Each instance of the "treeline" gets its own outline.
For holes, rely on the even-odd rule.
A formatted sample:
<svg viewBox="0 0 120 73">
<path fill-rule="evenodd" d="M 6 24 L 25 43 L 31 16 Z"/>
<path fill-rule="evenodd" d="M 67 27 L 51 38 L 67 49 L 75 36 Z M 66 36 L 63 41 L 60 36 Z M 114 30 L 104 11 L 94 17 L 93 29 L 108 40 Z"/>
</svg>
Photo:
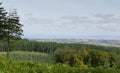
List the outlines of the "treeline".
<svg viewBox="0 0 120 73">
<path fill-rule="evenodd" d="M 55 62 L 60 63 L 67 64 L 73 67 L 75 66 L 76 67 L 84 68 L 88 67 L 86 68 L 91 67 L 96 67 L 111 68 L 120 68 L 120 55 L 118 55 L 114 53 L 110 52 L 106 52 L 98 50 L 82 49 L 84 50 L 77 50 L 69 48 L 65 48 L 63 49 L 57 49 L 54 54 L 55 60 Z"/>
<path fill-rule="evenodd" d="M 70 47 L 72 49 L 78 49 L 76 50 L 80 49 L 78 50 L 87 49 L 91 49 L 102 50 L 108 52 L 112 52 L 116 53 L 120 55 L 120 48 L 118 47 L 107 47 L 103 46 L 91 45 L 87 44 L 73 43 L 63 43 L 49 42 L 40 42 L 34 41 L 24 40 L 21 40 L 17 41 L 11 42 L 10 49 L 11 47 L 11 51 L 32 51 L 37 52 L 50 53 L 54 53 L 54 52 L 57 48 L 61 48 Z M 7 46 L 6 48 L 6 42 L 2 41 L 0 41 L 0 51 L 6 51 Z"/>
</svg>

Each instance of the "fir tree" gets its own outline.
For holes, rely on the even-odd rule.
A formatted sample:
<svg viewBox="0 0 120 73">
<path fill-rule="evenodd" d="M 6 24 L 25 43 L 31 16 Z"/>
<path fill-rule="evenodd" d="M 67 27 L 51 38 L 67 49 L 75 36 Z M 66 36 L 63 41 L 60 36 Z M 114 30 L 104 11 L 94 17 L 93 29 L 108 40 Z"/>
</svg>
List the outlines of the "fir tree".
<svg viewBox="0 0 120 73">
<path fill-rule="evenodd" d="M 16 9 L 9 13 L 8 17 L 7 15 L 6 23 L 6 27 L 5 25 L 6 32 L 5 30 L 6 34 L 3 35 L 6 35 L 7 47 L 7 58 L 9 55 L 9 51 L 11 50 L 10 47 L 10 41 L 12 40 L 21 39 L 21 37 L 23 34 L 22 33 L 23 31 L 21 27 L 23 26 L 20 22 L 19 16 L 17 14 Z"/>
</svg>

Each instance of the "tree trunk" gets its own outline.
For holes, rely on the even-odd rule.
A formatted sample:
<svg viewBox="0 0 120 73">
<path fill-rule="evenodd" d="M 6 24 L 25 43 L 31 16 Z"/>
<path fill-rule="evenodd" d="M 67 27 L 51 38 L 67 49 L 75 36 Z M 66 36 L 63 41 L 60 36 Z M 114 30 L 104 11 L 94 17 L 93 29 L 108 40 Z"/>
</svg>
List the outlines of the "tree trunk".
<svg viewBox="0 0 120 73">
<path fill-rule="evenodd" d="M 9 58 L 9 54 L 10 46 L 10 41 L 9 32 L 8 30 L 7 42 L 7 58 Z"/>
</svg>

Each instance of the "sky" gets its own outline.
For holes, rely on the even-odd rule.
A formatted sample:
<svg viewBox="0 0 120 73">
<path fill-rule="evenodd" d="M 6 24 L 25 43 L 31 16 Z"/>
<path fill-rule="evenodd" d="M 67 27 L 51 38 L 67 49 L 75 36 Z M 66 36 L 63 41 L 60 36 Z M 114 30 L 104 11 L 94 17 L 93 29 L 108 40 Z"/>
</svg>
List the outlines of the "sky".
<svg viewBox="0 0 120 73">
<path fill-rule="evenodd" d="M 114 39 L 120 40 L 120 33 L 119 35 L 120 27 L 120 0 L 2 0 L 0 1 L 4 3 L 2 5 L 8 12 L 11 11 L 13 9 L 17 9 L 18 14 L 20 17 L 20 22 L 24 25 L 22 29 L 24 30 L 24 38 L 43 39 L 59 39 L 63 38 L 70 39 Z"/>
</svg>

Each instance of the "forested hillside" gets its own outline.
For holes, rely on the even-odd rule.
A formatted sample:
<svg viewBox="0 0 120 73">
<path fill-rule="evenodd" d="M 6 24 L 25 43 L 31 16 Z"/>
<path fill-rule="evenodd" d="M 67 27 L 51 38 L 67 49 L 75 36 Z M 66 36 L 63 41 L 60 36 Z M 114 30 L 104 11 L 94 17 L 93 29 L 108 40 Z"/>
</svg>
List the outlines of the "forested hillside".
<svg viewBox="0 0 120 73">
<path fill-rule="evenodd" d="M 79 50 L 86 49 L 91 49 L 102 50 L 108 52 L 113 52 L 119 54 L 120 54 L 120 48 L 118 47 L 113 47 L 105 46 L 101 46 L 97 45 L 99 46 L 95 45 L 84 44 L 74 43 L 63 43 L 49 42 L 43 42 L 31 41 L 27 40 L 23 39 L 25 40 L 20 40 L 12 42 L 11 41 L 10 49 L 11 47 L 11 51 L 29 51 L 40 52 L 49 53 L 47 54 L 52 53 L 58 48 L 65 48 L 66 47 Z M 6 51 L 7 46 L 6 48 L 6 42 L 2 41 L 0 43 L 0 51 L 3 52 L 1 51 Z"/>
</svg>

